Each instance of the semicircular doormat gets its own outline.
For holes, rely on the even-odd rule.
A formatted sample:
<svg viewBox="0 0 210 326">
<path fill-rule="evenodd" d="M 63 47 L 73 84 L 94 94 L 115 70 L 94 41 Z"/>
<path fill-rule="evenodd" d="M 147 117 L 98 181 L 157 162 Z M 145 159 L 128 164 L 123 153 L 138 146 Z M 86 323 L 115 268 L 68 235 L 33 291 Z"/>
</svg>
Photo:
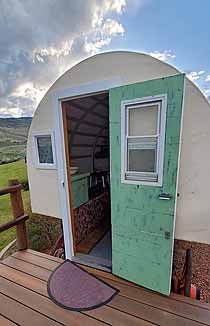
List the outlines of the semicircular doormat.
<svg viewBox="0 0 210 326">
<path fill-rule="evenodd" d="M 52 301 L 58 305 L 66 309 L 70 310 L 79 311 L 83 311 L 92 309 L 97 308 L 109 302 L 119 291 L 119 290 L 113 287 L 89 273 L 74 263 L 69 260 L 66 260 L 54 270 L 49 279 L 47 285 L 48 293 Z"/>
</svg>

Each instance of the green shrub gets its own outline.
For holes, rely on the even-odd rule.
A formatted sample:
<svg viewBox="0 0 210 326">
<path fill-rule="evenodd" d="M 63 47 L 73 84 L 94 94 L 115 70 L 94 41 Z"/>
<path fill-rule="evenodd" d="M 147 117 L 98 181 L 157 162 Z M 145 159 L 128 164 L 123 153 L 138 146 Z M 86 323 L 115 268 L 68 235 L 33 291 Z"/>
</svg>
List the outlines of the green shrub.
<svg viewBox="0 0 210 326">
<path fill-rule="evenodd" d="M 28 191 L 29 189 L 29 184 L 27 178 L 26 180 L 22 180 L 21 183 L 23 187 L 23 189 L 24 191 Z"/>
</svg>

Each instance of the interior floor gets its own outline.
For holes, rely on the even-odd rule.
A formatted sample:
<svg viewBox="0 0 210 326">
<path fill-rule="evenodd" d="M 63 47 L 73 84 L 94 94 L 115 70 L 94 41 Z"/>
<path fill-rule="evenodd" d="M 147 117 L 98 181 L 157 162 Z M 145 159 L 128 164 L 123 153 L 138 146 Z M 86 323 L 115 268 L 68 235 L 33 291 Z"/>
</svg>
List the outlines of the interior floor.
<svg viewBox="0 0 210 326">
<path fill-rule="evenodd" d="M 76 247 L 76 251 L 80 253 L 86 254 L 90 254 L 91 253 L 93 248 L 98 244 L 107 232 L 109 230 L 109 226 L 107 224 L 103 224 L 102 222 L 102 224 L 97 226 L 91 233 L 87 235 L 85 239 L 79 243 Z"/>
<path fill-rule="evenodd" d="M 104 236 L 93 248 L 90 252 L 90 255 L 95 257 L 99 257 L 110 261 L 110 263 L 112 259 L 112 255 L 111 238 L 111 230 L 109 230 Z"/>
<path fill-rule="evenodd" d="M 76 256 L 74 257 L 74 261 L 78 262 L 107 271 L 107 272 L 111 272 L 112 270 L 112 256 L 111 235 L 111 230 L 109 230 L 104 236 L 103 238 L 99 240 L 97 244 L 93 247 L 89 254 L 82 254 L 77 252 Z"/>
</svg>

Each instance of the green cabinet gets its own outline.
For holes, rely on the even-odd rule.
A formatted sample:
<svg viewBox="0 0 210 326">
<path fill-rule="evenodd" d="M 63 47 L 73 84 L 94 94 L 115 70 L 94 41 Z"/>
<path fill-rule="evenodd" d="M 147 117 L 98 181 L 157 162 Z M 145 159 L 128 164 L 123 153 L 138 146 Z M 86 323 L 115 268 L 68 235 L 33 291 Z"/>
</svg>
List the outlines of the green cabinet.
<svg viewBox="0 0 210 326">
<path fill-rule="evenodd" d="M 82 173 L 84 174 L 76 174 L 71 176 L 72 192 L 72 200 L 73 208 L 76 208 L 88 201 L 88 194 L 89 176 L 91 174 L 87 173 Z"/>
</svg>

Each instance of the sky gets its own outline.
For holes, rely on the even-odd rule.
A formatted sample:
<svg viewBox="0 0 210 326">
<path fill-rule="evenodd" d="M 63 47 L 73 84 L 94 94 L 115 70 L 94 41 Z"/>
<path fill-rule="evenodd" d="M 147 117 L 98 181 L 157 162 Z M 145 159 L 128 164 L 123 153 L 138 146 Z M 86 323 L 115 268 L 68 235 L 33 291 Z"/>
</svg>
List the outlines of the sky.
<svg viewBox="0 0 210 326">
<path fill-rule="evenodd" d="M 0 0 L 0 117 L 15 117 L 32 116 L 43 95 L 57 78 L 76 63 L 85 58 L 97 53 L 114 50 L 128 50 L 147 53 L 173 65 L 181 71 L 186 73 L 188 77 L 200 87 L 206 97 L 210 100 L 210 0 L 178 0 L 174 1 L 162 0 L 15 0 Z"/>
</svg>

